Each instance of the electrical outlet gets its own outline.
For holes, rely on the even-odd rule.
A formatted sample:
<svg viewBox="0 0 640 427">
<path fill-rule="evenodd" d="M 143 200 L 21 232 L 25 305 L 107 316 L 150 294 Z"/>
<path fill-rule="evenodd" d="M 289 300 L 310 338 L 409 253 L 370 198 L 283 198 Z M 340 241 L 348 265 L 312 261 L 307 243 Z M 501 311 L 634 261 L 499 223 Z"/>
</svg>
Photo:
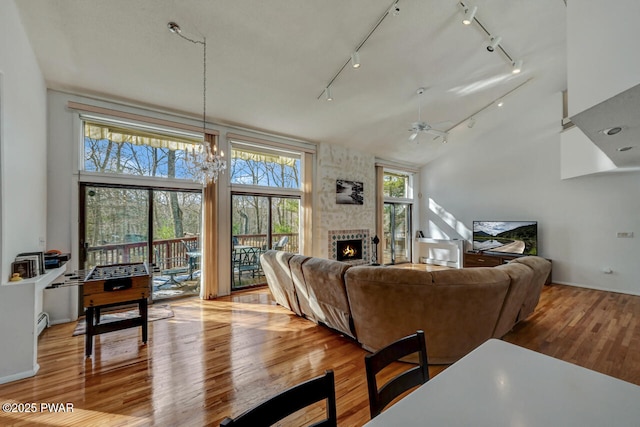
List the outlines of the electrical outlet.
<svg viewBox="0 0 640 427">
<path fill-rule="evenodd" d="M 617 234 L 617 238 L 633 238 L 634 234 L 633 232 L 618 232 Z"/>
</svg>

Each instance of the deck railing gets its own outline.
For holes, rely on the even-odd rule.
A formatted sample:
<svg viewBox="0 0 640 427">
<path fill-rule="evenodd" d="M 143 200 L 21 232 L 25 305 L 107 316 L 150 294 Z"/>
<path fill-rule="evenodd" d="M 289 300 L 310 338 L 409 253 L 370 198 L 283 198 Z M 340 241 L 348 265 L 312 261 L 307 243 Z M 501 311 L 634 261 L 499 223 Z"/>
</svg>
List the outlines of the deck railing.
<svg viewBox="0 0 640 427">
<path fill-rule="evenodd" d="M 134 242 L 130 243 L 124 243 L 100 245 L 87 248 L 87 260 L 89 266 L 104 265 L 149 261 L 149 256 L 146 242 Z M 153 263 L 158 264 L 163 262 L 163 268 L 173 268 L 183 265 L 188 261 L 187 248 L 183 242 L 197 242 L 198 236 L 191 236 L 177 239 L 167 239 L 157 240 L 153 242 Z"/>
<path fill-rule="evenodd" d="M 115 264 L 150 261 L 146 242 L 130 242 L 124 243 L 100 245 L 87 248 L 87 261 L 90 266 Z M 153 263 L 157 264 L 162 263 L 162 268 L 167 269 L 182 266 L 188 261 L 187 248 L 183 241 L 188 245 L 198 241 L 198 235 L 180 238 L 155 240 L 152 247 L 153 253 Z M 245 234 L 235 235 L 239 244 L 261 248 L 267 248 L 271 247 L 284 236 L 288 236 L 288 240 L 282 250 L 295 253 L 299 252 L 299 235 L 295 233 L 273 233 L 271 245 L 267 244 L 267 234 Z"/>
<path fill-rule="evenodd" d="M 238 245 L 251 246 L 263 249 L 271 248 L 283 237 L 287 236 L 288 240 L 282 249 L 282 250 L 295 253 L 299 252 L 299 235 L 296 233 L 273 233 L 271 245 L 268 245 L 267 236 L 266 234 L 245 234 L 233 235 L 238 239 Z"/>
</svg>

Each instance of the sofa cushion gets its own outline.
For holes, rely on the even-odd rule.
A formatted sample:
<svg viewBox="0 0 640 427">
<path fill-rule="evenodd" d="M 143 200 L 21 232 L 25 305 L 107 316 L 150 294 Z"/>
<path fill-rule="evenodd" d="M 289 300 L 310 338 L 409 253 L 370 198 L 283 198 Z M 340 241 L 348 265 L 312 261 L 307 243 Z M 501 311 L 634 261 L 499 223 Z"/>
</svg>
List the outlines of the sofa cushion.
<svg viewBox="0 0 640 427">
<path fill-rule="evenodd" d="M 544 258 L 536 256 L 522 256 L 509 262 L 512 263 L 524 264 L 532 269 L 534 274 L 531 283 L 531 287 L 529 291 L 525 296 L 518 320 L 522 320 L 532 314 L 539 301 L 542 288 L 551 270 L 552 265 L 550 261 Z"/>
<path fill-rule="evenodd" d="M 425 332 L 430 364 L 451 363 L 463 356 L 488 339 L 492 337 L 498 316 L 508 289 L 510 278 L 505 272 L 491 268 L 480 268 L 436 271 L 432 272 L 385 267 L 360 266 L 349 269 L 345 276 L 347 291 L 358 341 L 369 351 L 375 351 L 402 337 L 421 329 Z"/>
<path fill-rule="evenodd" d="M 531 283 L 534 276 L 534 273 L 532 269 L 522 264 L 510 263 L 494 267 L 503 271 L 509 275 L 511 281 L 493 336 L 495 338 L 500 338 L 512 329 L 518 321 L 522 306 L 525 299 L 531 291 L 532 287 Z"/>
<path fill-rule="evenodd" d="M 353 331 L 349 305 L 344 280 L 345 272 L 352 266 L 339 261 L 317 258 L 312 258 L 304 262 L 301 266 L 306 286 L 310 309 L 314 319 L 355 339 Z"/>
<path fill-rule="evenodd" d="M 281 251 L 269 250 L 261 255 L 261 264 L 268 286 L 275 302 L 294 312 L 298 315 L 302 315 L 296 294 L 289 265 L 289 260 L 295 255 L 291 253 Z"/>
<path fill-rule="evenodd" d="M 309 296 L 302 269 L 302 265 L 306 262 L 311 259 L 311 257 L 300 255 L 293 255 L 289 260 L 289 266 L 294 287 L 302 316 L 303 316 L 318 323 L 313 314 L 313 311 L 310 306 Z"/>
</svg>

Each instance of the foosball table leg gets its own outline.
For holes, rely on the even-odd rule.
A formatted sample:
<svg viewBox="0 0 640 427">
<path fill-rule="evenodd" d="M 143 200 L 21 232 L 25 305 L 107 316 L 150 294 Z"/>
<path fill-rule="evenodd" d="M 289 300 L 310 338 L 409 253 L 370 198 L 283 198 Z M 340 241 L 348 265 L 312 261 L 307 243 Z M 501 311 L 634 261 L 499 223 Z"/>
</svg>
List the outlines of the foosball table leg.
<svg viewBox="0 0 640 427">
<path fill-rule="evenodd" d="M 141 317 L 142 327 L 142 340 L 145 345 L 148 339 L 148 307 L 146 298 L 139 301 L 139 312 Z"/>
<path fill-rule="evenodd" d="M 91 357 L 92 352 L 94 324 L 94 307 L 87 307 L 85 315 L 86 326 L 85 337 L 85 353 L 86 357 Z"/>
</svg>

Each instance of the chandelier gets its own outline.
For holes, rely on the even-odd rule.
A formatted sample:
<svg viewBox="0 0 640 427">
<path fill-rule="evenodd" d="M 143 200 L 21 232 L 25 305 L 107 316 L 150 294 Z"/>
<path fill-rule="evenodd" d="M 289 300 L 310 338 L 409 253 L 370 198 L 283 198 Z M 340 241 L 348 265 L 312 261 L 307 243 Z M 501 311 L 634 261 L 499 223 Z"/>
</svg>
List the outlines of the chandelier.
<svg viewBox="0 0 640 427">
<path fill-rule="evenodd" d="M 190 38 L 182 34 L 180 26 L 174 22 L 168 22 L 169 31 L 194 44 L 199 44 L 203 46 L 203 109 L 202 120 L 203 142 L 199 147 L 193 149 L 188 154 L 196 168 L 194 175 L 194 180 L 200 182 L 205 186 L 212 183 L 216 183 L 219 175 L 228 167 L 222 151 L 218 152 L 216 144 L 211 142 L 207 139 L 206 124 L 206 85 L 207 79 L 206 66 L 207 62 L 206 57 L 206 39 L 204 36 L 202 41 Z"/>
</svg>

